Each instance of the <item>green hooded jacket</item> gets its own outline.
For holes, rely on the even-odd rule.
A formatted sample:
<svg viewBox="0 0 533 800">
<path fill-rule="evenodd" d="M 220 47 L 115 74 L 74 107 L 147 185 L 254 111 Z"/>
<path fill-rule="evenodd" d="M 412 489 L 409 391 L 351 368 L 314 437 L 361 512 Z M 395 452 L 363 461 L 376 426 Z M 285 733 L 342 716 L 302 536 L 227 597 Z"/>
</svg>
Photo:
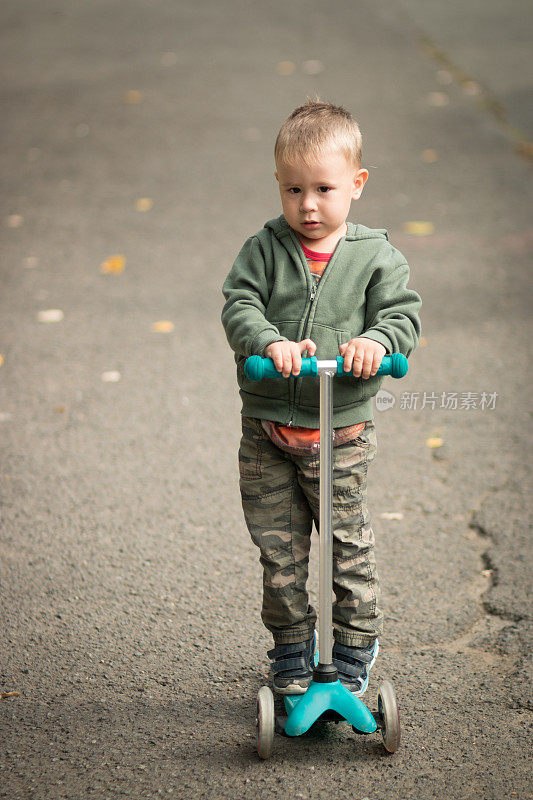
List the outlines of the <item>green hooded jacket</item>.
<svg viewBox="0 0 533 800">
<path fill-rule="evenodd" d="M 280 424 L 319 428 L 319 403 L 318 378 L 265 379 L 259 382 L 249 382 L 244 373 L 244 359 L 253 354 L 263 355 L 266 347 L 275 341 L 312 339 L 317 345 L 317 359 L 333 359 L 339 354 L 339 345 L 355 337 L 363 336 L 381 343 L 389 353 L 401 352 L 408 357 L 417 345 L 420 333 L 419 311 L 421 304 L 420 296 L 407 286 L 409 268 L 402 254 L 388 242 L 387 232 L 347 222 L 347 235 L 341 238 L 317 286 L 310 272 L 299 240 L 283 216 L 266 223 L 263 229 L 246 241 L 223 285 L 225 301 L 221 319 L 230 345 L 235 352 L 243 415 L 275 421 Z M 334 380 L 334 427 L 342 427 L 373 419 L 371 398 L 379 389 L 384 378 L 375 376 L 366 380 L 351 377 Z"/>
</svg>

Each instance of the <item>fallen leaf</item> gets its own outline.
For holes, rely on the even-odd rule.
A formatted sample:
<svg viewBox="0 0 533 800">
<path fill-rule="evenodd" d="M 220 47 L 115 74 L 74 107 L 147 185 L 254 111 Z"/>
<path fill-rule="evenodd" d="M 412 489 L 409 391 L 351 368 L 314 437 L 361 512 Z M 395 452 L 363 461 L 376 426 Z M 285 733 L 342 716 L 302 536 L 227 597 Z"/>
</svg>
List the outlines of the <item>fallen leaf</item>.
<svg viewBox="0 0 533 800">
<path fill-rule="evenodd" d="M 63 405 L 57 405 L 59 406 L 55 406 L 53 410 L 54 412 L 59 414 L 61 413 L 65 413 L 66 409 L 67 408 Z"/>
<path fill-rule="evenodd" d="M 403 519 L 403 513 L 399 512 L 384 512 L 380 514 L 380 518 L 390 520 L 399 520 Z"/>
<path fill-rule="evenodd" d="M 23 216 L 16 214 L 12 214 L 14 215 L 9 215 L 6 219 L 6 223 L 8 227 L 13 228 L 18 228 L 22 226 L 23 222 Z"/>
<path fill-rule="evenodd" d="M 441 447 L 444 443 L 443 439 L 439 437 L 431 437 L 426 440 L 426 444 L 428 447 L 433 449 Z"/>
<path fill-rule="evenodd" d="M 141 102 L 143 98 L 141 92 L 137 90 L 129 90 L 125 96 L 125 102 L 129 104 L 136 104 Z"/>
<path fill-rule="evenodd" d="M 50 323 L 62 321 L 64 318 L 64 314 L 62 310 L 58 309 L 49 309 L 38 312 L 37 318 L 39 322 L 46 323 Z"/>
<path fill-rule="evenodd" d="M 0 699 L 5 699 L 11 697 L 16 697 L 20 696 L 20 692 L 15 691 L 12 691 L 8 692 L 1 692 L 0 695 Z"/>
<path fill-rule="evenodd" d="M 533 142 L 523 141 L 518 142 L 515 148 L 517 152 L 529 158 L 533 158 Z"/>
<path fill-rule="evenodd" d="M 429 104 L 435 107 L 443 107 L 449 104 L 449 96 L 444 92 L 431 92 L 428 96 L 428 100 Z"/>
<path fill-rule="evenodd" d="M 421 156 L 423 161 L 427 163 L 434 163 L 438 161 L 440 157 L 438 153 L 433 149 L 427 149 L 422 152 Z"/>
<path fill-rule="evenodd" d="M 426 338 L 427 337 L 421 336 L 419 340 L 419 347 L 426 347 L 428 346 L 428 342 Z"/>
<path fill-rule="evenodd" d="M 100 270 L 102 274 L 118 274 L 122 272 L 125 266 L 126 260 L 123 255 L 112 255 L 105 260 L 100 266 Z"/>
<path fill-rule="evenodd" d="M 406 233 L 417 236 L 428 236 L 434 234 L 435 230 L 435 227 L 433 223 L 426 221 L 412 221 L 404 223 L 403 228 Z"/>
<path fill-rule="evenodd" d="M 153 200 L 150 198 L 138 198 L 135 204 L 136 210 L 140 212 L 145 212 L 151 210 L 153 206 Z"/>
<path fill-rule="evenodd" d="M 472 80 L 466 80 L 462 85 L 464 92 L 469 95 L 474 96 L 478 95 L 481 91 L 480 87 L 478 83 Z"/>
<path fill-rule="evenodd" d="M 277 68 L 278 74 L 283 76 L 287 76 L 293 73 L 295 69 L 295 64 L 291 61 L 283 61 L 278 63 Z"/>
<path fill-rule="evenodd" d="M 7 412 L 0 412 L 0 422 L 5 422 L 9 421 L 12 417 L 11 413 Z"/>
<path fill-rule="evenodd" d="M 0 355 L 0 368 L 3 365 L 4 361 L 4 357 L 1 353 Z"/>
<path fill-rule="evenodd" d="M 24 259 L 24 266 L 27 268 L 35 268 L 38 264 L 38 258 L 34 256 L 29 256 Z"/>
<path fill-rule="evenodd" d="M 151 327 L 153 332 L 157 332 L 168 333 L 174 331 L 174 324 L 170 321 L 166 320 L 162 320 L 153 323 Z"/>
<path fill-rule="evenodd" d="M 107 382 L 117 382 L 121 380 L 121 376 L 120 372 L 116 371 L 106 371 L 101 374 L 102 381 Z"/>
</svg>

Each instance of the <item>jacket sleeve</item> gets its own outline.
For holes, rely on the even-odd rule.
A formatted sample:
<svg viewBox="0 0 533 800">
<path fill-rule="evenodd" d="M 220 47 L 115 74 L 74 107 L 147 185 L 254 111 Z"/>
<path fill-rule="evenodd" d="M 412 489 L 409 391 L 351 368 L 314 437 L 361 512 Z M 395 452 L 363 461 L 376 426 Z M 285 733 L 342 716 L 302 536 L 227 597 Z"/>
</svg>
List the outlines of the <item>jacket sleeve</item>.
<svg viewBox="0 0 533 800">
<path fill-rule="evenodd" d="M 421 327 L 419 315 L 422 300 L 414 290 L 407 288 L 409 268 L 406 262 L 399 264 L 376 269 L 366 291 L 365 329 L 361 336 L 377 341 L 386 347 L 388 353 L 402 353 L 408 358 L 418 344 Z"/>
<path fill-rule="evenodd" d="M 264 349 L 270 344 L 276 341 L 287 341 L 287 337 L 281 336 L 276 326 L 269 322 L 265 315 L 270 293 L 268 284 L 266 259 L 257 236 L 252 236 L 245 243 L 223 285 L 222 291 L 226 300 L 222 313 L 222 321 L 229 344 L 236 354 L 244 356 L 263 355 Z"/>
</svg>

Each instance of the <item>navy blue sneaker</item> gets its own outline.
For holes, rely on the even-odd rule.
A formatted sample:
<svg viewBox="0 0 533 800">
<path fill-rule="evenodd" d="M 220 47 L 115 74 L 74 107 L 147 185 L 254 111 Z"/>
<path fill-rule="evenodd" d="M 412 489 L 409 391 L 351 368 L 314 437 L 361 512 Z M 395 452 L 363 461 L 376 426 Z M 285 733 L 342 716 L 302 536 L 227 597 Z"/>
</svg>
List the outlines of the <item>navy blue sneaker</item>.
<svg viewBox="0 0 533 800">
<path fill-rule="evenodd" d="M 339 673 L 339 678 L 342 684 L 357 696 L 361 696 L 367 690 L 369 679 L 369 672 L 377 657 L 379 650 L 378 640 L 376 639 L 373 644 L 366 648 L 360 648 L 343 645 L 335 640 L 332 653 L 332 660 Z"/>
<path fill-rule="evenodd" d="M 272 660 L 271 669 L 273 676 L 273 685 L 274 691 L 280 694 L 304 694 L 310 684 L 314 667 L 315 635 L 306 642 L 290 644 L 278 644 L 266 654 Z"/>
</svg>

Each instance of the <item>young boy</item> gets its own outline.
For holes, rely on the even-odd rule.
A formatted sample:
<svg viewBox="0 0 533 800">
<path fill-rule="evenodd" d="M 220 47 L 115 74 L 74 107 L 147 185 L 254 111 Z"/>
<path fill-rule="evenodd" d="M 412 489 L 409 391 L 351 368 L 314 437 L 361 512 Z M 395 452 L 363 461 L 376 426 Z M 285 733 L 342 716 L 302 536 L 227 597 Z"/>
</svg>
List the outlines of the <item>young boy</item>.
<svg viewBox="0 0 533 800">
<path fill-rule="evenodd" d="M 303 353 L 327 360 L 342 354 L 345 371 L 353 371 L 353 376 L 334 382 L 333 521 L 334 644 L 332 657 L 341 681 L 358 696 L 367 689 L 369 671 L 377 655 L 383 615 L 378 607 L 379 587 L 374 554 L 374 538 L 366 505 L 366 472 L 377 451 L 371 399 L 383 380 L 375 375 L 385 353 L 400 352 L 409 357 L 418 343 L 420 297 L 406 286 L 410 271 L 404 257 L 388 243 L 387 233 L 346 222 L 352 200 L 359 200 L 369 172 L 361 167 L 361 135 L 356 122 L 344 108 L 312 100 L 291 113 L 279 132 L 275 146 L 276 178 L 279 184 L 283 214 L 246 241 L 223 286 L 225 302 L 222 320 L 230 346 L 234 349 L 242 404 L 242 438 L 239 452 L 240 486 L 245 520 L 253 541 L 260 548 L 263 571 L 263 622 L 274 638 L 274 647 L 267 653 L 272 662 L 274 690 L 283 694 L 304 694 L 312 678 L 316 614 L 309 602 L 306 587 L 312 523 L 319 520 L 319 410 L 318 379 L 298 379 Z M 253 353 L 272 358 L 283 378 L 252 383 L 244 376 L 244 360 Z"/>
</svg>

